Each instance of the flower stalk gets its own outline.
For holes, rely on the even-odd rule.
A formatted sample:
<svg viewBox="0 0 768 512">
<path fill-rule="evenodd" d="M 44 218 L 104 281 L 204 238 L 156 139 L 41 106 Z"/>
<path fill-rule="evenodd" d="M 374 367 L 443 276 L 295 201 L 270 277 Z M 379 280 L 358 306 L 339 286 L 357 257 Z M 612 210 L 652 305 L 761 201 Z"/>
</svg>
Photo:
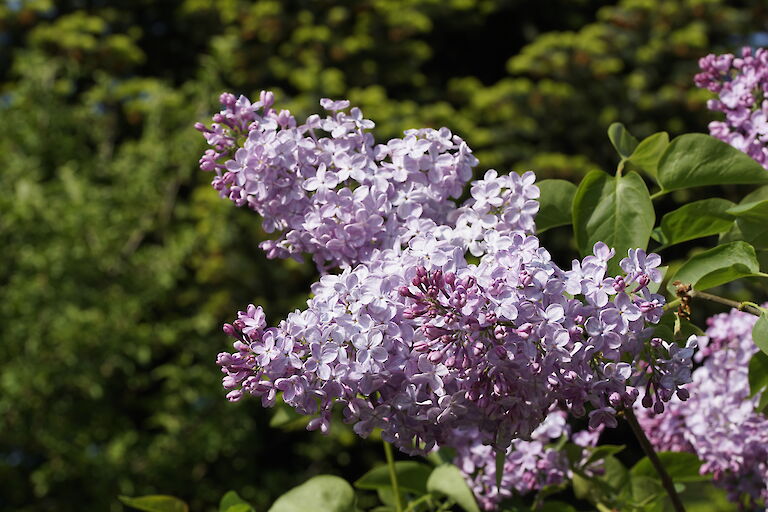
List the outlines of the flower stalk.
<svg viewBox="0 0 768 512">
<path fill-rule="evenodd" d="M 389 472 L 390 479 L 394 495 L 395 495 L 395 506 L 397 512 L 403 512 L 403 508 L 395 466 L 392 448 L 389 442 L 383 441 L 384 449 Z"/>
</svg>

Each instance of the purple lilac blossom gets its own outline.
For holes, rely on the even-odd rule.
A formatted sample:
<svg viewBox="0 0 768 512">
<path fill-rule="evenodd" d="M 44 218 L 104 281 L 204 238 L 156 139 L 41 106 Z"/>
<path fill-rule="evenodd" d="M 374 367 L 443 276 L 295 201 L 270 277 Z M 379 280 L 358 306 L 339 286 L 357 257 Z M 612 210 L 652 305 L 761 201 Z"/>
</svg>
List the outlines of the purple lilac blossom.
<svg viewBox="0 0 768 512">
<path fill-rule="evenodd" d="M 211 127 L 196 124 L 211 147 L 200 160 L 201 169 L 214 172 L 213 187 L 238 206 L 247 206 L 259 213 L 266 232 L 279 232 L 277 239 L 263 242 L 261 246 L 270 258 L 293 257 L 300 260 L 304 252 L 312 255 L 320 270 L 353 265 L 370 258 L 374 250 L 395 248 L 406 242 L 410 231 L 419 219 L 444 225 L 448 213 L 456 209 L 452 199 L 460 196 L 477 162 L 466 143 L 446 128 L 407 130 L 403 138 L 376 145 L 370 131 L 374 126 L 357 107 L 349 109 L 349 102 L 323 99 L 320 105 L 331 113 L 324 118 L 314 113 L 300 125 L 289 111 L 273 109 L 274 98 L 271 92 L 262 92 L 258 102 L 252 103 L 246 98 L 225 93 L 219 98 L 225 109 L 214 116 Z M 520 223 L 522 213 L 506 222 Z"/>
<path fill-rule="evenodd" d="M 749 361 L 757 350 L 750 333 L 758 317 L 736 310 L 709 318 L 706 336 L 699 339 L 700 351 L 697 356 L 704 364 L 693 372 L 693 380 L 687 387 L 691 397 L 685 402 L 676 399 L 669 402 L 667 412 L 652 418 L 646 411 L 638 410 L 638 419 L 656 449 L 664 451 L 688 451 L 696 454 L 702 462 L 701 473 L 713 473 L 715 483 L 726 489 L 733 501 L 742 502 L 745 495 L 751 507 L 756 509 L 768 503 L 768 417 L 754 410 L 761 395 L 750 397 L 748 374 Z"/>
<path fill-rule="evenodd" d="M 761 48 L 754 51 L 748 47 L 744 47 L 739 58 L 731 54 L 716 55 L 710 54 L 699 60 L 701 72 L 695 76 L 695 82 L 698 87 L 707 89 L 717 94 L 718 98 L 709 100 L 707 105 L 710 110 L 721 112 L 725 115 L 725 121 L 714 121 L 709 124 L 709 130 L 711 135 L 746 153 L 762 165 L 768 169 L 768 150 L 765 145 L 768 140 L 768 98 L 764 95 L 768 88 L 768 50 Z"/>
<path fill-rule="evenodd" d="M 549 413 L 544 420 L 533 432 L 529 440 L 515 439 L 506 452 L 506 458 L 500 488 L 496 484 L 496 457 L 494 448 L 481 443 L 476 430 L 457 430 L 455 448 L 457 452 L 454 463 L 464 474 L 480 506 L 486 510 L 496 510 L 501 501 L 516 494 L 525 494 L 564 483 L 572 477 L 569 461 L 565 453 L 552 446 L 564 436 L 580 446 L 595 446 L 602 428 L 592 431 L 580 431 L 574 433 L 566 421 L 567 413 L 561 410 L 554 410 Z"/>
<path fill-rule="evenodd" d="M 301 126 L 287 111 L 275 112 L 271 93 L 263 93 L 257 103 L 222 94 L 223 111 L 215 116 L 212 127 L 198 126 L 213 147 L 200 162 L 203 169 L 215 171 L 214 186 L 225 197 L 260 212 L 267 230 L 281 231 L 278 239 L 264 243 L 270 257 L 313 255 L 321 271 L 339 267 L 341 272 L 323 275 L 312 287 L 313 298 L 275 327 L 267 328 L 262 310 L 251 305 L 223 330 L 235 340 L 235 352 L 218 355 L 230 401 L 248 394 L 260 397 L 264 406 L 274 405 L 278 393 L 300 414 L 314 416 L 307 427 L 327 432 L 332 408 L 337 404 L 361 437 L 380 427 L 383 437 L 408 453 L 424 453 L 438 446 L 454 446 L 456 429 L 473 430 L 477 442 L 505 450 L 514 439 L 528 439 L 555 405 L 578 416 L 588 416 L 591 429 L 616 425 L 616 412 L 635 403 L 640 385 L 650 390 L 643 403 L 657 411 L 690 379 L 692 349 L 649 338 L 663 311 L 664 297 L 650 292 L 647 285 L 660 280 L 658 256 L 634 249 L 621 261 L 622 275 L 605 275 L 614 250 L 598 242 L 592 254 L 561 270 L 534 236 L 538 191 L 533 173 L 501 175 L 492 170 L 471 184 L 471 198 L 458 209 L 454 203 L 477 162 L 464 142 L 446 129 L 407 130 L 405 137 L 377 146 L 368 130 L 374 125 L 345 101 L 322 100 L 321 105 L 335 113 L 327 117 L 312 116 Z M 466 261 L 467 252 L 480 259 L 476 265 Z"/>
<path fill-rule="evenodd" d="M 302 414 L 316 416 L 309 428 L 328 430 L 332 406 L 339 403 L 356 433 L 365 437 L 375 428 L 383 428 L 383 437 L 407 453 L 424 453 L 436 445 L 451 446 L 455 441 L 454 429 L 476 429 L 479 442 L 506 448 L 513 439 L 529 437 L 556 402 L 578 415 L 589 414 L 591 428 L 615 425 L 617 409 L 635 402 L 638 383 L 666 390 L 668 400 L 690 374 L 690 359 L 674 357 L 674 347 L 642 343 L 650 334 L 645 324 L 658 319 L 664 300 L 643 288 L 609 287 L 610 300 L 598 304 L 587 295 L 584 302 L 569 297 L 564 290 L 575 274 L 557 267 L 535 237 L 518 233 L 498 238 L 476 266 L 465 261 L 466 246 L 445 233 L 447 228 L 414 238 L 407 249 L 382 251 L 368 263 L 319 279 L 306 310 L 294 312 L 276 328 L 266 328 L 260 308 L 249 308 L 224 330 L 236 339 L 235 352 L 218 355 L 229 399 L 238 400 L 246 393 L 260 397 L 265 406 L 273 405 L 278 391 L 282 391 L 284 401 Z M 578 274 L 583 287 L 605 277 L 605 247 L 598 243 L 593 254 L 579 262 Z M 646 350 L 645 357 L 666 362 L 648 367 L 639 357 Z M 622 278 L 627 282 L 646 280 L 630 273 Z M 583 326 L 597 324 L 591 331 Z"/>
</svg>

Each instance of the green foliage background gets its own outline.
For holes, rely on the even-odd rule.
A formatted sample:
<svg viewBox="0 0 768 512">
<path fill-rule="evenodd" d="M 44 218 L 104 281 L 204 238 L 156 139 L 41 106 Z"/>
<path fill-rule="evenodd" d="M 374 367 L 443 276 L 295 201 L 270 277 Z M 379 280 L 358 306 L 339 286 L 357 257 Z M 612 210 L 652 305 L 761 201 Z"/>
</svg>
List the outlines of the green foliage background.
<svg viewBox="0 0 768 512">
<path fill-rule="evenodd" d="M 6 0 L 0 7 L 0 340 L 0 509 L 26 511 L 122 510 L 115 496 L 163 492 L 183 497 L 196 510 L 206 510 L 230 487 L 260 507 L 313 473 L 334 472 L 355 479 L 378 455 L 378 446 L 367 446 L 342 427 L 332 437 L 269 428 L 270 415 L 253 400 L 231 405 L 224 400 L 214 356 L 228 346 L 219 326 L 249 302 L 263 304 L 272 322 L 302 304 L 315 275 L 312 265 L 267 261 L 257 247 L 264 235 L 254 214 L 220 200 L 196 165 L 204 144 L 191 125 L 218 110 L 217 96 L 223 90 L 253 95 L 266 88 L 275 90 L 279 103 L 300 113 L 312 112 L 321 96 L 348 97 L 376 122 L 380 139 L 398 136 L 405 128 L 446 125 L 470 142 L 481 162 L 478 171 L 535 169 L 540 177 L 576 178 L 593 169 L 612 169 L 617 161 L 604 136 L 608 124 L 620 119 L 640 138 L 656 131 L 704 131 L 712 116 L 705 108 L 706 94 L 692 87 L 697 58 L 711 51 L 733 50 L 762 28 L 768 14 L 760 1 L 692 0 L 550 0 L 545 4 L 521 0 L 257 0 Z M 556 258 L 567 260 L 575 249 L 549 233 Z"/>
</svg>

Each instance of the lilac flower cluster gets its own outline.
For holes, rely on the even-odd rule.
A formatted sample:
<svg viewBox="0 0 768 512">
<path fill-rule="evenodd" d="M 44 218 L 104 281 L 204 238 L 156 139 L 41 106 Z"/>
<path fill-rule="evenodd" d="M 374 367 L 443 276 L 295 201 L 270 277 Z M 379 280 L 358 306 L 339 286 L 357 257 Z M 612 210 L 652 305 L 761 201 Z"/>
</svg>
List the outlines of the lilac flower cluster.
<svg viewBox="0 0 768 512">
<path fill-rule="evenodd" d="M 387 144 L 375 145 L 369 130 L 375 126 L 358 108 L 349 109 L 349 102 L 324 99 L 320 105 L 331 114 L 324 117 L 312 115 L 301 125 L 288 110 L 275 111 L 273 94 L 263 91 L 260 101 L 252 104 L 247 98 L 224 93 L 220 99 L 225 109 L 214 116 L 211 128 L 197 124 L 211 147 L 200 160 L 201 169 L 216 172 L 213 187 L 240 207 L 246 205 L 260 214 L 266 232 L 281 231 L 279 238 L 261 243 L 269 258 L 301 257 L 303 253 L 312 254 L 319 268 L 345 267 L 369 259 L 374 249 L 386 249 L 399 246 L 421 219 L 442 225 L 456 206 L 450 199 L 459 197 L 477 161 L 464 141 L 446 128 L 408 130 L 403 139 L 392 139 Z"/>
<path fill-rule="evenodd" d="M 695 453 L 702 462 L 701 473 L 712 473 L 717 484 L 727 489 L 733 501 L 741 502 L 745 494 L 756 508 L 758 502 L 768 503 L 768 417 L 754 411 L 760 396 L 751 397 L 748 378 L 749 361 L 757 350 L 750 334 L 757 317 L 735 310 L 731 312 L 717 315 L 708 320 L 707 337 L 700 338 L 701 354 L 705 358 L 702 366 L 693 371 L 693 382 L 689 385 L 690 399 L 685 402 L 674 400 L 669 403 L 667 412 L 654 418 L 649 417 L 646 412 L 638 411 L 638 417 L 655 448 L 667 451 L 687 451 Z"/>
<path fill-rule="evenodd" d="M 478 441 L 477 431 L 457 431 L 455 447 L 458 452 L 453 462 L 464 474 L 480 506 L 486 510 L 495 510 L 503 499 L 512 497 L 513 493 L 524 494 L 564 483 L 572 477 L 569 462 L 565 453 L 551 445 L 565 437 L 582 446 L 595 446 L 602 429 L 573 432 L 571 427 L 566 423 L 567 413 L 561 410 L 554 410 L 549 413 L 544 420 L 533 432 L 529 440 L 515 439 L 507 450 L 500 488 L 496 483 L 496 456 L 493 448 Z"/>
<path fill-rule="evenodd" d="M 516 234 L 498 239 L 476 266 L 463 259 L 466 248 L 430 234 L 414 238 L 405 251 L 383 251 L 370 263 L 320 278 L 306 310 L 294 312 L 276 328 L 267 328 L 260 308 L 250 307 L 225 331 L 236 339 L 236 353 L 221 353 L 218 360 L 225 374 L 224 384 L 232 401 L 248 393 L 261 397 L 265 406 L 273 405 L 277 392 L 282 392 L 284 401 L 302 414 L 316 416 L 308 426 L 327 431 L 333 405 L 342 404 L 346 419 L 362 437 L 381 427 L 385 438 L 407 453 L 423 453 L 436 445 L 449 446 L 455 442 L 455 428 L 476 429 L 482 443 L 506 448 L 513 438 L 530 436 L 556 401 L 580 416 L 589 410 L 590 426 L 616 426 L 616 409 L 633 404 L 639 392 L 629 382 L 655 385 L 671 394 L 689 380 L 678 377 L 690 374 L 690 360 L 678 359 L 663 347 L 642 343 L 650 335 L 644 324 L 659 320 L 664 300 L 646 289 L 655 268 L 638 268 L 642 250 L 622 262 L 631 272 L 616 278 L 604 278 L 606 263 L 613 253 L 601 244 L 572 270 L 559 270 L 535 237 Z M 664 357 L 667 364 L 648 367 L 637 358 L 645 349 L 654 352 L 646 359 Z M 585 302 L 568 297 L 567 290 L 578 284 Z"/>
<path fill-rule="evenodd" d="M 768 169 L 768 150 L 765 145 L 768 140 L 768 98 L 764 95 L 768 89 L 768 50 L 762 48 L 755 51 L 748 47 L 744 47 L 739 58 L 732 54 L 708 55 L 699 61 L 701 72 L 694 77 L 696 85 L 718 94 L 718 98 L 709 100 L 707 106 L 711 110 L 725 113 L 725 121 L 714 121 L 709 124 L 710 135 L 726 142 L 747 154 Z"/>
<path fill-rule="evenodd" d="M 409 130 L 404 138 L 376 146 L 369 131 L 373 124 L 345 101 L 322 100 L 322 106 L 334 113 L 324 118 L 312 116 L 301 126 L 287 111 L 275 112 L 271 94 L 263 93 L 258 103 L 223 95 L 224 108 L 210 128 L 199 126 L 213 147 L 201 161 L 202 168 L 215 171 L 214 187 L 237 204 L 247 204 L 263 216 L 266 229 L 282 231 L 277 240 L 264 243 L 271 258 L 311 253 L 322 270 L 340 266 L 340 273 L 325 273 L 314 286 L 305 310 L 292 313 L 276 327 L 267 328 L 262 309 L 251 305 L 224 331 L 235 339 L 235 352 L 218 355 L 230 401 L 251 393 L 270 407 L 280 392 L 284 401 L 301 414 L 313 416 L 308 428 L 328 431 L 332 409 L 337 403 L 359 436 L 381 427 L 384 438 L 408 453 L 423 453 L 436 446 L 454 446 L 458 429 L 473 431 L 477 442 L 505 450 L 514 439 L 530 438 L 555 404 L 579 416 L 588 414 L 590 427 L 615 426 L 617 410 L 635 403 L 640 385 L 649 390 L 642 402 L 658 412 L 676 392 L 683 399 L 690 376 L 692 350 L 651 338 L 652 328 L 663 312 L 664 298 L 647 287 L 661 280 L 659 256 L 637 249 L 621 261 L 622 275 L 607 276 L 608 263 L 615 251 L 598 242 L 592 254 L 562 270 L 534 236 L 538 191 L 533 173 L 501 175 L 492 170 L 471 184 L 471 198 L 458 209 L 451 198 L 457 198 L 477 162 L 464 142 L 446 129 Z M 480 259 L 476 265 L 466 261 L 467 251 Z"/>
</svg>

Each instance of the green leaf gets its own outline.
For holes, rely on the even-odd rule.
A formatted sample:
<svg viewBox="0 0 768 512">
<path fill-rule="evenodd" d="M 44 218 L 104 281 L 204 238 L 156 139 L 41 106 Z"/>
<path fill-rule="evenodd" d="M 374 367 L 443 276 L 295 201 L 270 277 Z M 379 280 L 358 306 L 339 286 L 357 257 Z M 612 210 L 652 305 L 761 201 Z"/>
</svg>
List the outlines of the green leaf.
<svg viewBox="0 0 768 512">
<path fill-rule="evenodd" d="M 763 311 L 754 326 L 752 332 L 752 337 L 755 344 L 764 353 L 768 354 L 768 312 Z"/>
<path fill-rule="evenodd" d="M 606 457 L 614 455 L 624 450 L 626 446 L 624 445 L 601 445 L 590 450 L 590 454 L 585 463 L 584 466 L 588 466 L 598 461 L 606 458 Z"/>
<path fill-rule="evenodd" d="M 667 311 L 662 316 L 655 328 L 653 336 L 664 339 L 669 342 L 678 342 L 686 340 L 692 335 L 700 336 L 705 334 L 702 330 L 687 320 L 682 318 L 678 318 L 675 311 Z M 675 335 L 675 328 L 677 323 L 679 327 L 678 335 Z"/>
<path fill-rule="evenodd" d="M 635 171 L 620 177 L 612 177 L 601 171 L 591 171 L 582 181 L 577 190 L 573 204 L 573 214 L 574 232 L 578 248 L 582 255 L 591 254 L 595 242 L 602 241 L 616 250 L 616 255 L 609 265 L 608 273 L 612 275 L 619 271 L 618 262 L 627 255 L 628 248 L 646 248 L 655 222 L 655 214 L 648 190 L 642 178 Z"/>
<path fill-rule="evenodd" d="M 768 390 L 767 390 L 761 394 L 758 403 L 755 408 L 755 411 L 759 413 L 766 414 L 768 413 Z"/>
<path fill-rule="evenodd" d="M 626 486 L 629 481 L 629 472 L 627 469 L 616 457 L 609 455 L 604 458 L 603 463 L 605 472 L 600 478 L 600 480 L 611 487 L 616 492 L 617 492 Z"/>
<path fill-rule="evenodd" d="M 396 508 L 397 500 L 395 496 L 394 492 L 391 487 L 381 487 L 376 490 L 378 495 L 379 499 L 384 505 L 393 509 Z M 400 502 L 403 503 L 408 499 L 404 492 L 400 492 Z"/>
<path fill-rule="evenodd" d="M 763 186 L 754 190 L 745 196 L 740 202 L 740 204 L 756 203 L 764 200 L 768 200 L 768 186 Z"/>
<path fill-rule="evenodd" d="M 687 512 L 737 512 L 737 505 L 728 501 L 726 491 L 715 486 L 711 480 L 705 482 L 687 483 L 686 488 L 680 495 Z M 663 500 L 668 504 L 663 510 L 665 512 L 674 510 L 667 497 Z"/>
<path fill-rule="evenodd" d="M 254 510 L 252 506 L 238 495 L 237 492 L 232 490 L 225 494 L 220 501 L 219 508 L 219 512 L 253 512 Z"/>
<path fill-rule="evenodd" d="M 765 352 L 759 351 L 752 356 L 749 363 L 748 376 L 751 397 L 765 390 L 768 385 L 768 356 Z"/>
<path fill-rule="evenodd" d="M 731 207 L 728 211 L 728 213 L 734 216 L 745 219 L 760 222 L 768 222 L 768 200 L 762 200 L 762 201 L 743 203 L 743 202 L 736 206 Z"/>
<path fill-rule="evenodd" d="M 222 512 L 254 512 L 254 508 L 250 505 L 246 503 L 242 503 L 240 504 L 236 504 L 229 507 L 225 509 L 222 509 Z"/>
<path fill-rule="evenodd" d="M 188 512 L 188 505 L 183 501 L 175 497 L 166 495 L 147 495 L 149 496 L 133 497 L 119 496 L 119 500 L 126 505 L 139 510 L 147 512 Z"/>
<path fill-rule="evenodd" d="M 742 203 L 728 210 L 728 213 L 736 217 L 739 234 L 739 238 L 751 244 L 757 248 L 762 249 L 768 248 L 768 200 L 756 201 L 758 202 Z"/>
<path fill-rule="evenodd" d="M 278 498 L 268 512 L 314 512 L 320 510 L 327 512 L 355 512 L 356 508 L 355 494 L 351 485 L 341 478 L 329 475 L 321 475 L 312 478 L 306 482 L 292 489 Z"/>
<path fill-rule="evenodd" d="M 695 290 L 703 290 L 721 285 L 743 277 L 755 275 L 759 270 L 759 266 L 754 248 L 750 245 L 741 241 L 721 245 L 695 255 L 682 265 L 668 282 L 668 291 L 675 293 L 674 282 L 679 280 L 684 284 L 692 284 Z"/>
<path fill-rule="evenodd" d="M 629 158 L 630 156 L 638 145 L 638 141 L 635 137 L 631 135 L 622 123 L 615 122 L 610 125 L 607 132 L 610 141 L 620 156 L 624 159 Z"/>
<path fill-rule="evenodd" d="M 726 143 L 705 134 L 685 134 L 674 139 L 669 145 L 659 161 L 657 176 L 661 188 L 668 191 L 701 186 L 732 184 L 768 184 L 768 173 L 763 167 L 750 157 Z"/>
<path fill-rule="evenodd" d="M 633 168 L 640 169 L 652 178 L 656 179 L 658 163 L 664 151 L 669 143 L 669 135 L 665 132 L 658 132 L 642 140 L 634 150 L 628 159 Z"/>
<path fill-rule="evenodd" d="M 414 461 L 398 461 L 394 464 L 400 490 L 420 495 L 427 493 L 426 483 L 433 468 L 428 465 Z M 372 469 L 355 482 L 354 486 L 360 489 L 371 490 L 376 490 L 380 488 L 391 488 L 391 482 L 389 474 L 388 466 L 384 465 Z"/>
<path fill-rule="evenodd" d="M 569 181 L 556 179 L 547 179 L 536 183 L 540 190 L 539 205 L 539 211 L 536 216 L 536 229 L 538 234 L 551 228 L 570 224 L 572 219 L 572 208 L 573 198 L 576 192 L 576 186 Z"/>
<path fill-rule="evenodd" d="M 661 484 L 654 477 L 640 476 L 632 475 L 630 482 L 630 487 L 632 498 L 632 500 L 637 507 L 644 507 L 658 498 L 665 492 Z"/>
<path fill-rule="evenodd" d="M 436 468 L 432 473 L 427 482 L 427 487 L 428 491 L 442 494 L 451 498 L 463 509 L 467 512 L 480 512 L 472 492 L 468 486 L 461 472 L 456 466 L 449 464 L 444 464 Z"/>
<path fill-rule="evenodd" d="M 723 199 L 713 198 L 693 202 L 685 205 L 665 215 L 662 219 L 660 225 L 661 237 L 660 241 L 664 247 L 699 238 L 709 236 L 728 231 L 733 224 L 733 217 L 726 212 L 735 205 L 731 202 Z"/>
<path fill-rule="evenodd" d="M 711 475 L 701 475 L 699 472 L 701 462 L 695 454 L 684 452 L 658 452 L 658 456 L 663 466 L 674 482 L 692 482 L 707 481 L 711 479 Z M 632 478 L 643 476 L 658 479 L 658 474 L 648 458 L 644 456 L 630 471 Z"/>
</svg>

